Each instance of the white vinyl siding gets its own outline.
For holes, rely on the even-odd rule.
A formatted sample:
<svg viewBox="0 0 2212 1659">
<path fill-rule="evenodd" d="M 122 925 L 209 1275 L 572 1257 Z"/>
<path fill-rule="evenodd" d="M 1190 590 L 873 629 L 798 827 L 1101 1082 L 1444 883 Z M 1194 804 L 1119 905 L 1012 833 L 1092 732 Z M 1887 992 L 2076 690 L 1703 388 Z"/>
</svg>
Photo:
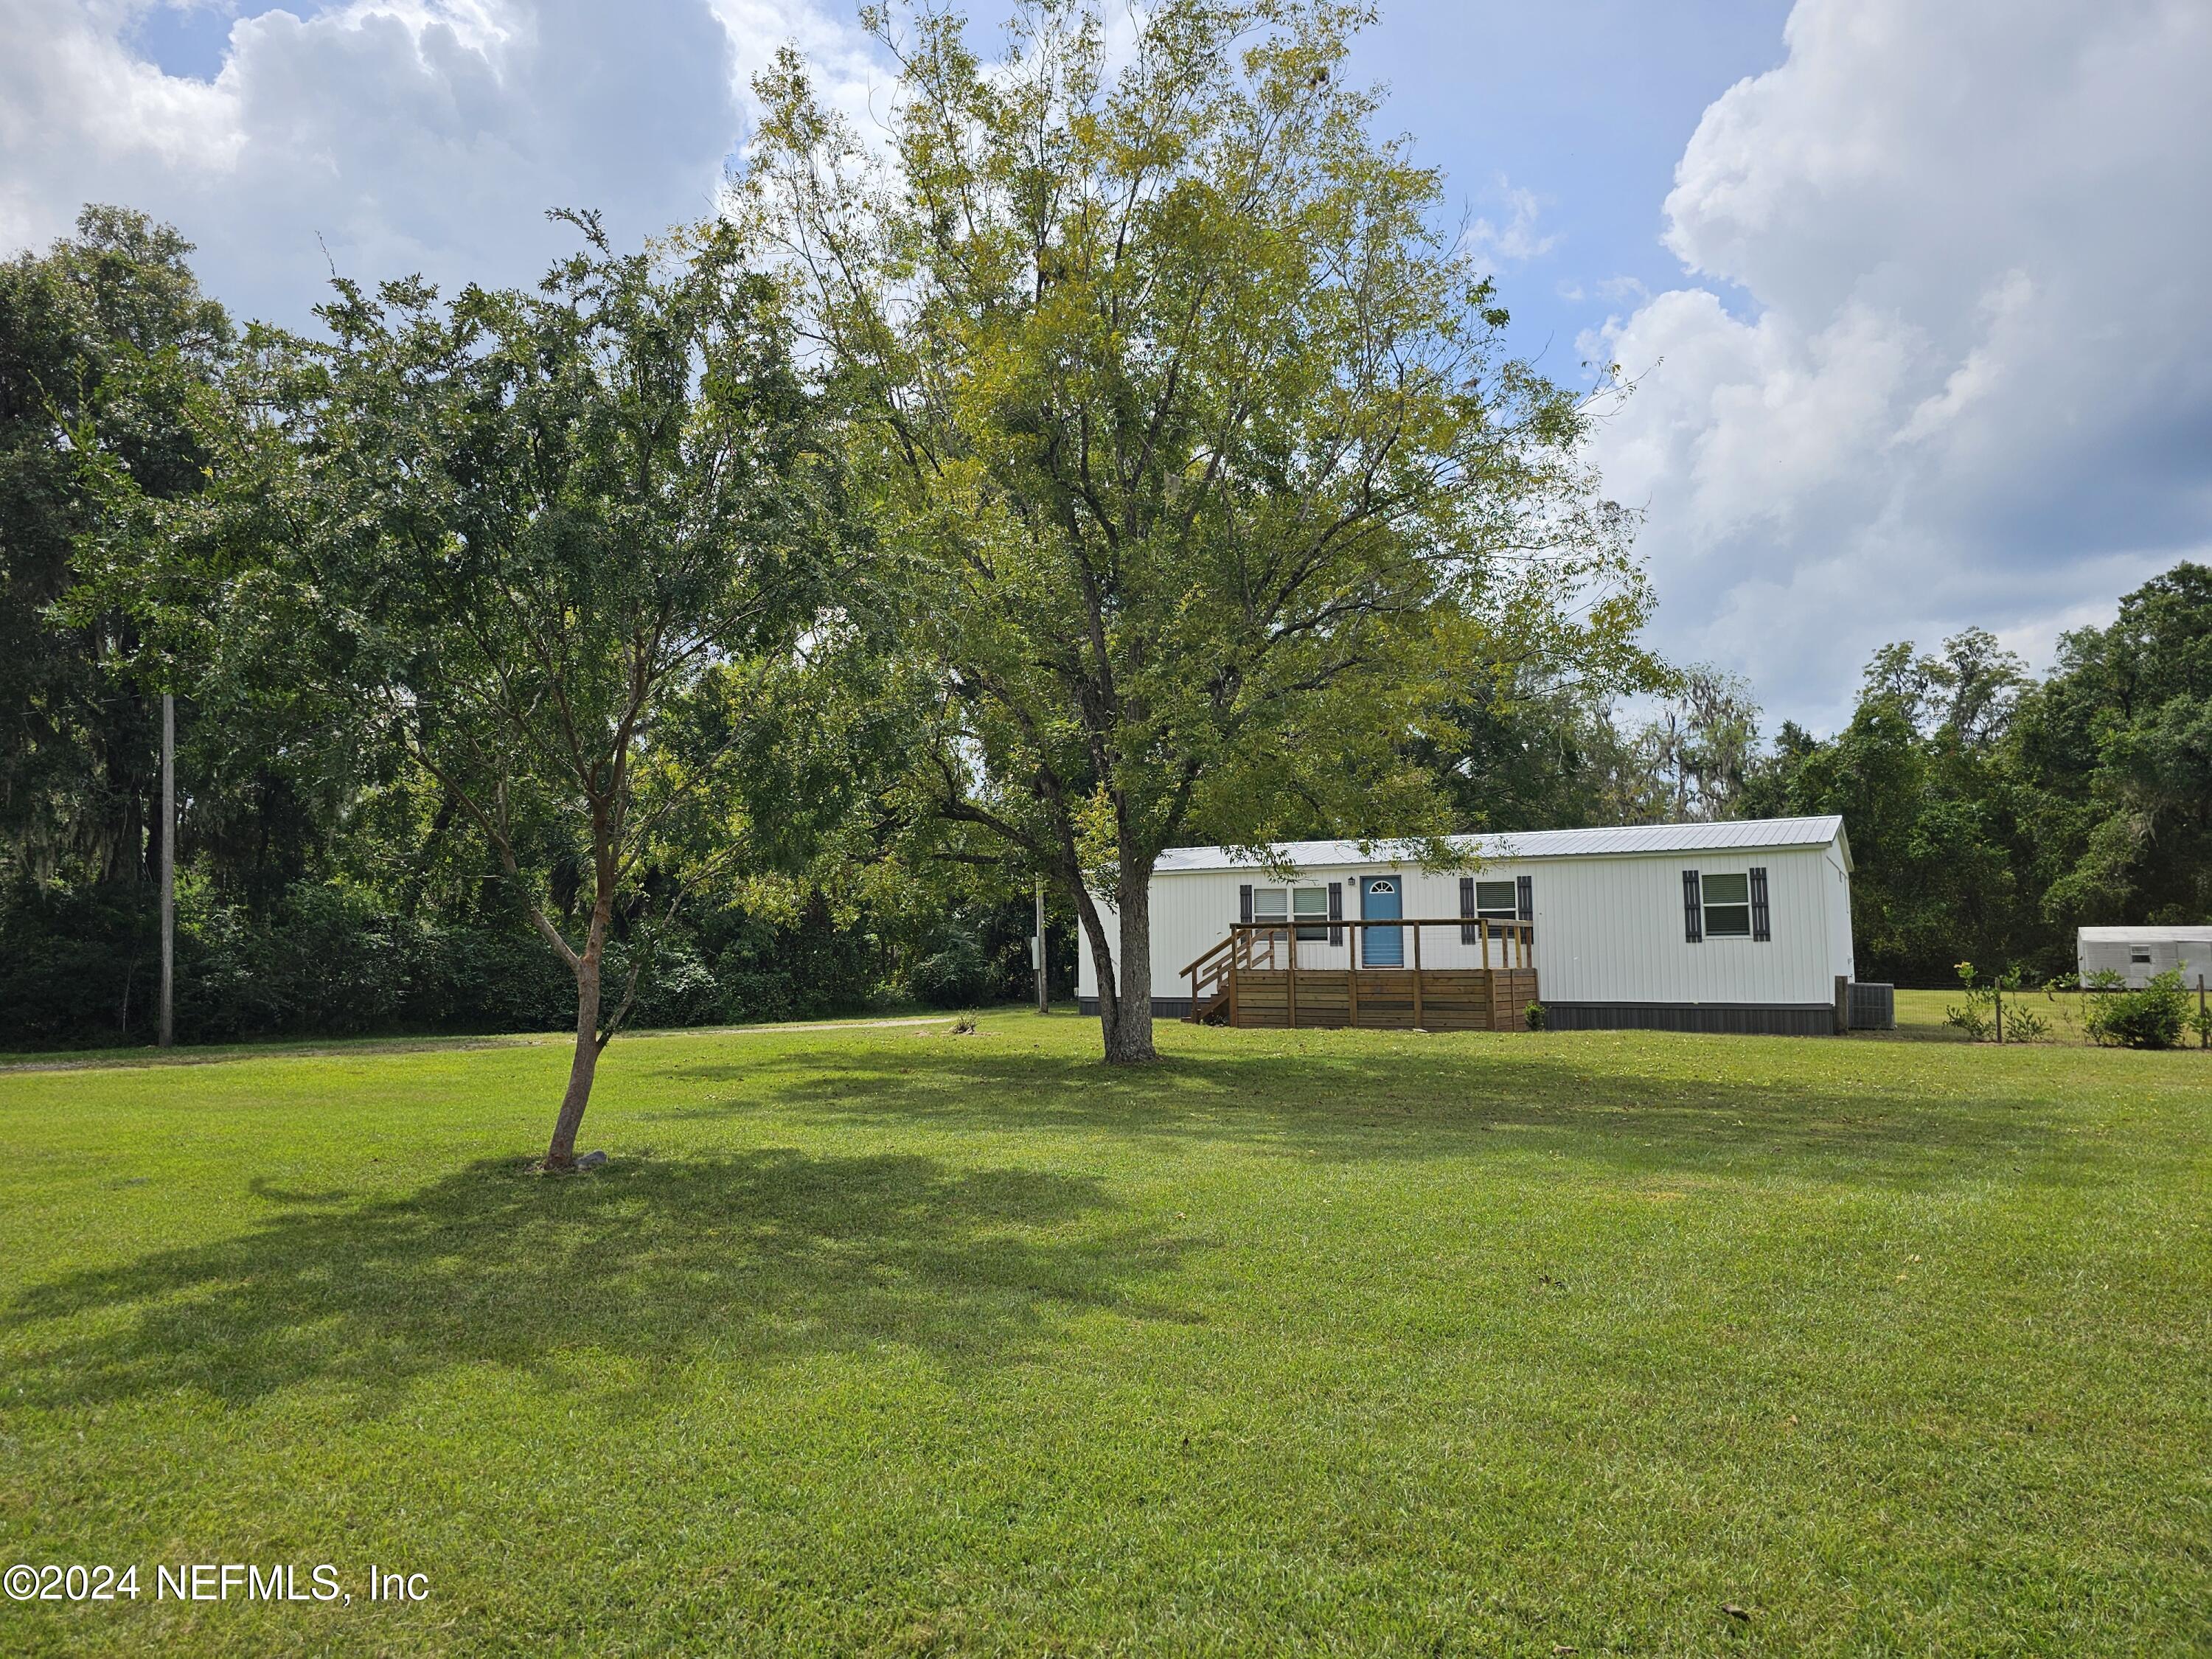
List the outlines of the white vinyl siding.
<svg viewBox="0 0 2212 1659">
<path fill-rule="evenodd" d="M 1547 1002 L 1828 1004 L 1835 975 L 1853 971 L 1848 878 L 1838 842 L 1801 848 L 1765 846 L 1632 854 L 1595 853 L 1546 858 L 1490 860 L 1475 872 L 1479 888 L 1532 875 L 1536 966 Z M 1253 884 L 1251 866 L 1159 875 L 1152 890 L 1152 977 L 1156 997 L 1187 996 L 1183 966 L 1221 942 L 1239 915 L 1240 886 L 1253 885 L 1255 920 L 1263 918 L 1262 894 L 1275 894 L 1275 919 L 1291 915 L 1286 888 Z M 1426 871 L 1384 861 L 1300 871 L 1314 891 L 1340 880 L 1347 916 L 1358 916 L 1358 881 L 1364 876 L 1390 876 L 1401 883 L 1403 915 L 1450 922 L 1421 931 L 1422 965 L 1439 968 L 1481 966 L 1480 945 L 1460 942 L 1460 870 Z M 1736 938 L 1697 945 L 1684 939 L 1681 871 L 1747 878 L 1754 865 L 1768 869 L 1770 942 Z M 1351 927 L 1335 945 L 1322 939 L 1297 945 L 1298 962 L 1314 969 L 1349 965 Z M 1096 970 L 1086 940 L 1081 951 L 1080 994 L 1096 997 Z M 1109 938 L 1118 941 L 1111 908 L 1100 904 Z M 1413 961 L 1413 930 L 1407 929 L 1405 958 Z M 1505 960 L 1493 939 L 1492 964 Z"/>
</svg>

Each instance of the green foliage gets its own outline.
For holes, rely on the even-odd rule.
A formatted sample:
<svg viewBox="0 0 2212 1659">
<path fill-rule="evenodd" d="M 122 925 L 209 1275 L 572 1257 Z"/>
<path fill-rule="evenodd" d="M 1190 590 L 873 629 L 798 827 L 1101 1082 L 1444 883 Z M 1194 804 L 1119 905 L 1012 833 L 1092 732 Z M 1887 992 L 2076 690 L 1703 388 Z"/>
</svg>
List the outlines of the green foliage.
<svg viewBox="0 0 2212 1659">
<path fill-rule="evenodd" d="M 574 1028 L 574 983 L 519 910 L 492 889 L 490 907 L 472 914 L 451 906 L 410 915 L 368 890 L 339 883 L 300 882 L 260 908 L 228 901 L 191 872 L 180 887 L 176 1029 L 184 1043 L 374 1033 L 537 1031 Z M 641 981 L 635 1022 L 659 1027 L 808 1018 L 880 1006 L 893 968 L 891 950 L 864 920 L 839 921 L 818 896 L 778 917 L 717 905 L 653 941 L 658 960 Z M 113 884 L 81 892 L 55 887 L 15 890 L 0 902 L 0 1043 L 19 1049 L 139 1044 L 151 1040 L 158 945 L 151 894 L 143 884 Z M 625 974 L 635 937 L 611 946 L 611 971 Z M 987 979 L 982 1001 L 1006 995 L 998 981 Z"/>
<path fill-rule="evenodd" d="M 2056 672 L 2039 685 L 1982 629 L 1970 629 L 1926 657 L 1901 644 L 1876 653 L 1850 725 L 1826 741 L 1785 726 L 1771 762 L 1753 778 L 1742 805 L 1749 813 L 1842 811 L 1858 866 L 1853 881 L 1854 933 L 1867 972 L 1908 983 L 1936 984 L 1960 951 L 2033 964 L 2042 974 L 2063 972 L 2075 961 L 2075 927 L 2100 921 L 2193 922 L 2212 913 L 2212 569 L 2185 562 L 2123 599 L 2115 623 L 2065 635 Z"/>
<path fill-rule="evenodd" d="M 2115 974 L 2096 975 L 2085 988 L 2089 1006 L 2085 1024 L 2091 1041 L 2100 1045 L 2155 1049 L 2172 1048 L 2179 1044 L 2184 1030 L 2191 1027 L 2196 1011 L 2178 971 L 2170 970 L 2153 977 L 2144 988 L 2126 989 Z"/>
<path fill-rule="evenodd" d="M 2051 1021 L 2021 1002 L 2023 973 L 2018 966 L 1981 983 L 1972 962 L 1961 962 L 1954 965 L 1966 1001 L 1945 1007 L 1945 1024 L 1965 1034 L 1972 1041 L 1997 1040 L 2007 1042 L 2030 1042 L 2045 1040 L 2051 1032 Z"/>
<path fill-rule="evenodd" d="M 2196 922 L 2212 914 L 2212 568 L 2185 562 L 2124 598 L 2112 625 L 2070 633 L 2061 641 L 2058 672 L 2022 706 L 2017 756 L 2022 781 L 2033 792 L 2032 823 L 2043 851 L 2044 913 L 2056 923 L 2119 921 Z"/>
<path fill-rule="evenodd" d="M 1577 456 L 1585 418 L 1574 397 L 1502 355 L 1503 309 L 1474 258 L 1439 226 L 1441 180 L 1376 131 L 1378 102 L 1344 73 L 1359 11 L 1297 0 L 1177 0 L 1140 15 L 1129 51 L 1109 55 L 1103 8 L 1039 1 L 1018 6 L 1005 60 L 980 61 L 962 17 L 931 8 L 872 7 L 868 24 L 902 70 L 890 150 L 879 153 L 821 104 L 792 52 L 757 84 L 766 111 L 739 203 L 755 234 L 783 254 L 788 289 L 852 417 L 856 487 L 871 507 L 922 738 L 907 778 L 907 808 L 926 827 L 915 853 L 1048 877 L 1079 913 L 1100 973 L 1109 1059 L 1150 1054 L 1147 880 L 1163 848 L 1194 838 L 1256 845 L 1315 825 L 1413 836 L 1451 826 L 1432 773 L 1407 757 L 1407 732 L 1444 730 L 1470 664 L 1615 665 L 1629 658 L 1648 598 L 1625 552 L 1628 516 L 1601 500 Z M 1090 902 L 1094 890 L 1120 907 L 1116 939 Z"/>
<path fill-rule="evenodd" d="M 99 501 L 81 486 L 88 460 L 125 469 L 141 494 L 168 501 L 198 491 L 209 456 L 188 416 L 194 392 L 222 368 L 235 342 L 223 308 L 201 293 L 186 261 L 191 247 L 172 229 L 126 210 L 91 205 L 78 216 L 76 236 L 0 264 L 0 864 L 37 880 L 98 885 L 144 879 L 159 848 L 155 837 L 158 691 L 166 677 L 157 662 L 137 673 L 144 643 L 135 616 L 85 590 L 84 541 L 102 531 Z"/>
<path fill-rule="evenodd" d="M 1525 1018 L 1528 1029 L 1533 1031 L 1540 1031 L 1548 1029 L 1548 1012 L 1540 1002 L 1531 1001 L 1525 1009 Z"/>
<path fill-rule="evenodd" d="M 1994 1030 L 1994 1006 L 1996 993 L 1994 986 L 1980 986 L 1972 962 L 1960 962 L 1954 968 L 1966 1000 L 1963 1004 L 1945 1007 L 1945 1024 L 1966 1035 L 1971 1041 L 1985 1041 L 1992 1036 Z"/>
<path fill-rule="evenodd" d="M 2023 853 L 2005 743 L 2024 674 L 1984 630 L 1971 629 L 1947 641 L 1940 656 L 1915 656 L 1908 645 L 1887 647 L 1869 665 L 1853 719 L 1834 738 L 1820 741 L 1785 725 L 1773 763 L 1747 790 L 1742 808 L 1753 814 L 1841 812 L 1855 854 L 1852 900 L 1855 947 L 1869 976 L 1929 986 L 1948 980 L 1962 946 L 1973 957 L 2033 961 L 2046 972 L 2072 957 L 2070 936 L 2062 957 L 2047 934 L 2035 932 L 2032 899 L 2021 891 L 2020 873 L 2032 866 Z"/>
<path fill-rule="evenodd" d="M 989 967 L 975 939 L 963 933 L 953 936 L 941 948 L 917 962 L 908 975 L 909 988 L 916 999 L 926 1006 L 939 1008 L 974 1007 L 985 1000 Z"/>
<path fill-rule="evenodd" d="M 749 811 L 748 786 L 788 777 L 776 740 L 797 679 L 842 638 L 823 618 L 839 465 L 793 362 L 790 331 L 769 283 L 744 267 L 727 228 L 713 225 L 653 253 L 617 254 L 591 215 L 563 215 L 586 243 L 533 293 L 467 289 L 448 303 L 419 278 L 364 287 L 337 280 L 318 338 L 258 329 L 201 422 L 219 459 L 206 491 L 181 505 L 147 499 L 126 468 L 103 471 L 115 522 L 152 529 L 109 537 L 105 586 L 194 671 L 207 711 L 276 703 L 294 738 L 351 750 L 356 772 L 388 785 L 410 775 L 437 790 L 442 811 L 483 840 L 544 941 L 574 977 L 578 1039 L 574 1076 L 549 1158 L 564 1162 L 599 1051 L 632 1012 L 668 917 L 693 888 L 789 850 L 810 817 L 787 792 L 770 815 Z M 611 941 L 621 933 L 626 969 L 602 1001 Z"/>
</svg>

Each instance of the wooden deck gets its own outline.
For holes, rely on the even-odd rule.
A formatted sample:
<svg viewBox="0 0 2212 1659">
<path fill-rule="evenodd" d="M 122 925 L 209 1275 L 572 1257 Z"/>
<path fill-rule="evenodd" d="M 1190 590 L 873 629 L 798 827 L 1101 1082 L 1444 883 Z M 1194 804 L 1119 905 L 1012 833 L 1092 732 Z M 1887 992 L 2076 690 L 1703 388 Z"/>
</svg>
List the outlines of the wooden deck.
<svg viewBox="0 0 2212 1659">
<path fill-rule="evenodd" d="M 1285 969 L 1241 970 L 1227 1023 L 1239 1027 L 1340 1029 L 1344 1028 L 1447 1030 L 1519 1030 L 1526 1028 L 1526 1007 L 1537 999 L 1537 972 L 1533 969 L 1297 969 L 1295 978 Z"/>
<path fill-rule="evenodd" d="M 1526 1010 L 1539 996 L 1532 922 L 1478 918 L 1337 920 L 1305 925 L 1309 948 L 1323 942 L 1314 936 L 1326 926 L 1332 955 L 1346 939 L 1345 958 L 1358 960 L 1365 928 L 1392 929 L 1400 941 L 1389 953 L 1395 958 L 1410 939 L 1412 964 L 1290 968 L 1297 950 L 1291 924 L 1237 922 L 1224 939 L 1182 970 L 1192 988 L 1188 1021 L 1261 1028 L 1517 1030 L 1526 1029 Z M 1423 967 L 1421 933 L 1447 927 L 1460 947 L 1473 945 L 1483 966 Z"/>
</svg>

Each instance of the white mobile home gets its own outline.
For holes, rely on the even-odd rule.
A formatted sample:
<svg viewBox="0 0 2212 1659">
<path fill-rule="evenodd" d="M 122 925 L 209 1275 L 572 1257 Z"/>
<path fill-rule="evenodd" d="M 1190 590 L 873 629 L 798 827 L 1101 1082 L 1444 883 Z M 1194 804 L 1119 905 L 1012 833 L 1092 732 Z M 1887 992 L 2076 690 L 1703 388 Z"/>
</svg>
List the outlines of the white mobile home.
<svg viewBox="0 0 2212 1659">
<path fill-rule="evenodd" d="M 2077 967 L 2084 980 L 2101 972 L 2118 972 L 2130 988 L 2141 988 L 2159 974 L 2178 970 L 2185 987 L 2194 989 L 2201 981 L 2212 987 L 2212 926 L 2107 926 L 2080 927 L 2077 935 Z"/>
<path fill-rule="evenodd" d="M 1286 878 L 1242 849 L 1186 847 L 1164 854 L 1151 885 L 1152 989 L 1157 1012 L 1243 1024 L 1383 1025 L 1491 1029 L 1519 1026 L 1527 1001 L 1540 1000 L 1554 1029 L 1644 1028 L 1824 1035 L 1836 1029 L 1837 981 L 1853 976 L 1849 847 L 1840 817 L 1810 817 L 1455 836 L 1456 867 L 1431 868 L 1395 857 L 1390 845 L 1340 841 L 1291 843 L 1278 849 Z M 1097 1012 L 1096 964 L 1082 952 L 1078 996 L 1085 1012 Z"/>
</svg>

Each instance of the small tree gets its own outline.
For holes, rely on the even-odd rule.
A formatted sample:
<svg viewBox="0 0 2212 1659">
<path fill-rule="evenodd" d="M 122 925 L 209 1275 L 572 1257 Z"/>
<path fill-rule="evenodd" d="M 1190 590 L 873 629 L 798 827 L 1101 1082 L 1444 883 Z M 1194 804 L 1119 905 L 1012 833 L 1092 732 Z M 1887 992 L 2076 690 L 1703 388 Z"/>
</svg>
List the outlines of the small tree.
<svg viewBox="0 0 2212 1659">
<path fill-rule="evenodd" d="M 617 255 L 591 215 L 567 215 L 587 247 L 554 268 L 537 294 L 469 288 L 448 305 L 418 279 L 368 290 L 341 280 L 317 340 L 260 329 L 207 426 L 222 460 L 203 502 L 173 520 L 161 564 L 141 572 L 142 599 L 208 680 L 288 700 L 362 742 L 368 767 L 416 767 L 485 838 L 529 920 L 576 981 L 575 1048 L 545 1164 L 568 1167 L 601 1052 L 628 1016 L 648 950 L 635 948 L 618 995 L 605 982 L 611 937 L 624 921 L 667 908 L 732 848 L 751 726 L 744 712 L 818 619 L 835 475 L 771 286 L 744 268 L 730 234 L 714 228 L 656 254 Z"/>
<path fill-rule="evenodd" d="M 820 105 L 792 52 L 757 84 L 768 111 L 732 211 L 779 254 L 796 304 L 856 422 L 854 476 L 878 519 L 908 656 L 930 719 L 908 781 L 915 805 L 945 828 L 939 854 L 1048 877 L 1070 900 L 1097 967 L 1108 1060 L 1152 1056 L 1149 881 L 1162 849 L 1197 834 L 1256 848 L 1315 822 L 1407 835 L 1446 827 L 1445 808 L 1410 756 L 1413 737 L 1443 728 L 1468 664 L 1614 652 L 1643 617 L 1643 589 L 1625 557 L 1626 517 L 1595 499 L 1574 454 L 1584 422 L 1576 401 L 1501 353 L 1504 314 L 1487 279 L 1437 217 L 1440 179 L 1370 131 L 1377 100 L 1343 78 L 1351 36 L 1368 13 L 1326 0 L 1175 0 L 1140 13 L 1122 65 L 1113 65 L 1098 7 L 1075 0 L 1024 0 L 1002 62 L 979 60 L 957 14 L 883 6 L 863 14 L 903 71 L 890 152 L 879 154 Z"/>
<path fill-rule="evenodd" d="M 2119 974 L 2107 970 L 2084 981 L 2089 1010 L 2084 1024 L 2090 1041 L 2097 1045 L 2159 1049 L 2178 1047 L 2185 1030 L 2191 1029 L 2193 1011 L 2179 970 L 2168 970 L 2154 976 L 2141 988 L 2129 989 Z"/>
</svg>

